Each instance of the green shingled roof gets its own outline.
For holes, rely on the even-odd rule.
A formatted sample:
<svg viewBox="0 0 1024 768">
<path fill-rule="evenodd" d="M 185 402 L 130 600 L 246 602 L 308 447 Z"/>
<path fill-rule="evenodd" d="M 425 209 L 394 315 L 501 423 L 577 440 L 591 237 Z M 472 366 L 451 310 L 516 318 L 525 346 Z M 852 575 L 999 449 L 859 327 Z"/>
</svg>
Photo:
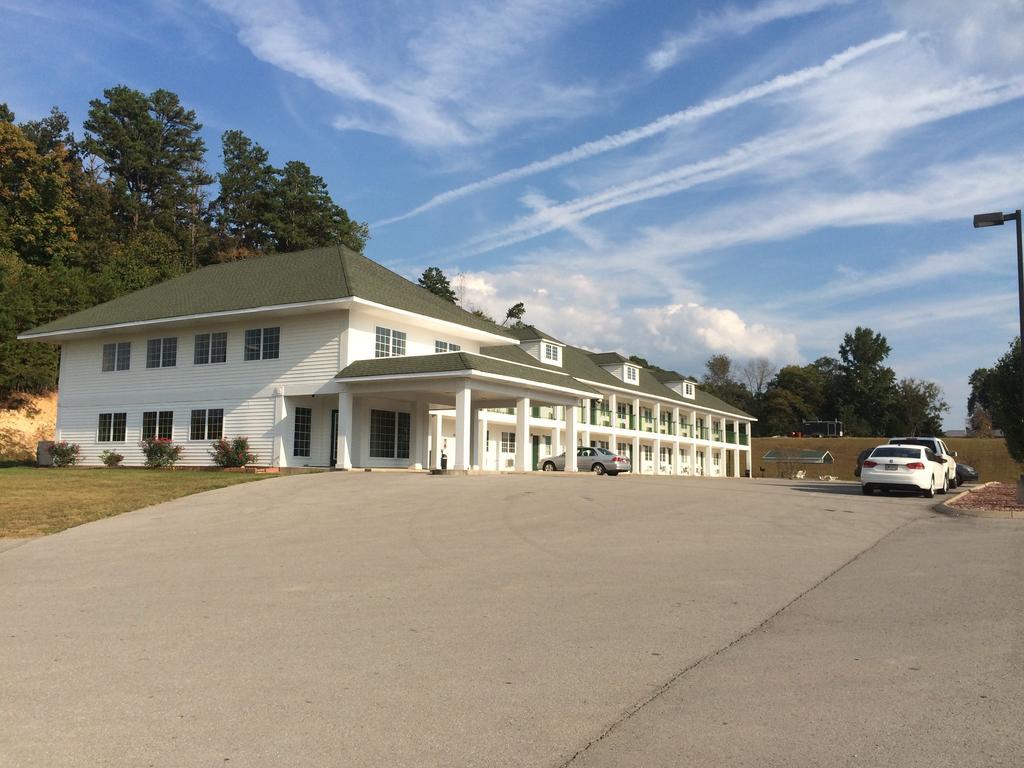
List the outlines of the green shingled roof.
<svg viewBox="0 0 1024 768">
<path fill-rule="evenodd" d="M 507 330 L 462 309 L 364 256 L 342 246 L 333 246 L 291 253 L 276 254 L 210 266 L 126 295 L 25 332 L 30 335 L 82 329 L 134 322 L 158 320 L 192 315 L 344 298 L 354 296 L 396 308 L 513 338 Z"/>
<path fill-rule="evenodd" d="M 355 361 L 338 373 L 337 378 L 342 379 L 394 375 L 441 373 L 459 371 L 475 371 L 510 377 L 573 390 L 590 394 L 598 394 L 595 390 L 566 374 L 534 367 L 535 360 L 524 352 L 530 363 L 505 359 L 496 359 L 488 355 L 461 351 L 428 355 L 387 357 Z M 518 349 L 517 345 L 510 345 L 510 349 Z"/>
<path fill-rule="evenodd" d="M 508 333 L 521 341 L 544 340 L 554 342 L 558 344 L 565 344 L 552 336 L 541 331 L 532 325 L 521 325 L 507 328 Z"/>
</svg>

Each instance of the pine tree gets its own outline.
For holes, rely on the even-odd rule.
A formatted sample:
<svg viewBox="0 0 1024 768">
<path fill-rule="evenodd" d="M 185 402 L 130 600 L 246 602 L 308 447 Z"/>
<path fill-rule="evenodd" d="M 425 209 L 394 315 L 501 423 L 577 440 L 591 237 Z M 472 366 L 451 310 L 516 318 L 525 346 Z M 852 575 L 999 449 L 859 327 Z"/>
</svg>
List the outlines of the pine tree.
<svg viewBox="0 0 1024 768">
<path fill-rule="evenodd" d="M 440 268 L 431 266 L 425 269 L 418 281 L 420 285 L 436 295 L 452 303 L 456 303 L 456 295 L 449 281 Z"/>
</svg>

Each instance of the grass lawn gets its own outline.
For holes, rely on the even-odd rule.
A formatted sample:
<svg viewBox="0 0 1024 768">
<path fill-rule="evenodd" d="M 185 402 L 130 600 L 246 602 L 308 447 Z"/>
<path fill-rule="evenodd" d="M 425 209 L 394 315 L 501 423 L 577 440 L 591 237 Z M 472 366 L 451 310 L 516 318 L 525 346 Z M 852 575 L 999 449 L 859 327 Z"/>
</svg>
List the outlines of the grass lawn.
<svg viewBox="0 0 1024 768">
<path fill-rule="evenodd" d="M 272 475 L 180 470 L 170 471 L 155 471 L 128 469 L 41 468 L 22 466 L 0 467 L 0 537 L 31 537 L 49 534 L 88 522 L 195 493 L 276 476 Z"/>
<path fill-rule="evenodd" d="M 753 474 L 760 476 L 760 467 L 765 467 L 767 477 L 778 477 L 779 466 L 762 462 L 761 457 L 770 449 L 809 449 L 830 450 L 836 462 L 831 465 L 802 465 L 809 479 L 828 474 L 846 480 L 856 480 L 853 474 L 858 454 L 861 450 L 888 442 L 888 438 L 754 438 L 752 444 Z M 943 438 L 949 449 L 958 453 L 957 460 L 974 467 L 978 471 L 981 482 L 996 481 L 1015 484 L 1022 467 L 1010 458 L 1003 439 L 961 438 Z"/>
</svg>

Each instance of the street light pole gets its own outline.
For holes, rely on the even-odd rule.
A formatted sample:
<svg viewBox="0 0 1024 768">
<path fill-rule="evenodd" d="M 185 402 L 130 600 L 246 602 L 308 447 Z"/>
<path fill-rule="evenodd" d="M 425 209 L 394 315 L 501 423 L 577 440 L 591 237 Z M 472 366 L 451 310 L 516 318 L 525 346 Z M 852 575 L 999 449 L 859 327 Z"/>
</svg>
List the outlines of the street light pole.
<svg viewBox="0 0 1024 768">
<path fill-rule="evenodd" d="M 1019 319 L 1019 355 L 1021 398 L 1021 409 L 1024 414 L 1024 239 L 1022 239 L 1022 214 L 1021 209 L 1017 209 L 1013 214 L 1005 214 L 998 212 L 974 215 L 974 228 L 1003 225 L 1006 221 L 1014 220 L 1016 225 L 1018 289 Z M 1024 473 L 1018 478 L 1017 495 L 1017 503 L 1024 503 Z"/>
</svg>

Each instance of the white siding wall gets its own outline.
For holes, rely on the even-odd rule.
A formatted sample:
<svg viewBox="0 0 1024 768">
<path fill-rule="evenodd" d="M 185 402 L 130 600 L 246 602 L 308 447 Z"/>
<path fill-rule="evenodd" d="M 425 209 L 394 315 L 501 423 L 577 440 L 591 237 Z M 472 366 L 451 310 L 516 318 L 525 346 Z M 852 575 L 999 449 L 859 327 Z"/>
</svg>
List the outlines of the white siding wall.
<svg viewBox="0 0 1024 768">
<path fill-rule="evenodd" d="M 423 327 L 419 319 L 398 313 L 391 313 L 381 310 L 359 307 L 350 310 L 347 337 L 347 362 L 363 359 L 371 359 L 375 357 L 375 332 L 377 325 L 404 332 L 407 336 L 406 356 L 435 354 L 435 341 L 440 340 L 458 344 L 463 351 L 478 353 L 480 348 L 480 342 L 446 329 Z"/>
<path fill-rule="evenodd" d="M 273 453 L 275 388 L 283 387 L 288 395 L 321 393 L 314 414 L 314 450 L 320 459 L 328 449 L 316 444 L 318 434 L 326 437 L 329 429 L 320 427 L 322 411 L 336 406 L 334 378 L 343 359 L 342 335 L 347 324 L 347 312 L 340 310 L 299 315 L 252 317 L 246 320 L 179 327 L 152 328 L 132 333 L 112 333 L 62 344 L 57 429 L 58 439 L 81 444 L 83 464 L 99 464 L 99 453 L 108 448 L 124 454 L 126 466 L 143 462 L 139 446 L 143 411 L 174 410 L 174 440 L 184 446 L 181 465 L 204 465 L 212 463 L 208 455 L 209 441 L 189 442 L 191 409 L 224 408 L 224 436 L 246 435 L 261 464 L 271 464 Z M 280 326 L 280 358 L 247 362 L 243 358 L 245 329 Z M 195 334 L 224 331 L 228 334 L 226 363 L 194 365 L 193 358 Z M 177 336 L 179 340 L 175 367 L 146 369 L 146 347 L 148 338 Z M 96 438 L 99 413 L 120 412 L 127 413 L 127 435 L 124 443 L 99 443 Z M 130 370 L 102 372 L 102 350 L 104 343 L 128 341 L 132 342 Z M 284 458 L 291 465 L 292 432 L 289 425 L 295 411 L 290 396 L 284 434 Z M 323 401 L 333 402 L 334 406 L 320 406 Z"/>
</svg>

